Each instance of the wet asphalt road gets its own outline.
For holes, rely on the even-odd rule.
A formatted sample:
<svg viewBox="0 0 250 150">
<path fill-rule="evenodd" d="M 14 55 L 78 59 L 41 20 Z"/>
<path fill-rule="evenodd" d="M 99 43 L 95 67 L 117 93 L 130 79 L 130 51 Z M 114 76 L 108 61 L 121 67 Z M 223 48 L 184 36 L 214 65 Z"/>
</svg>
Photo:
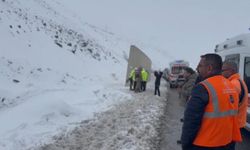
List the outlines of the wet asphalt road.
<svg viewBox="0 0 250 150">
<path fill-rule="evenodd" d="M 242 131 L 243 142 L 241 143 L 237 143 L 236 146 L 236 150 L 250 150 L 250 132 L 245 130 Z"/>
<path fill-rule="evenodd" d="M 168 87 L 168 98 L 165 119 L 165 126 L 162 134 L 161 149 L 159 150 L 181 150 L 181 146 L 177 144 L 177 140 L 179 140 L 180 139 L 182 124 L 179 119 L 183 117 L 183 115 L 185 104 L 184 100 L 180 99 L 179 98 L 176 90 L 174 89 L 169 89 Z"/>
</svg>

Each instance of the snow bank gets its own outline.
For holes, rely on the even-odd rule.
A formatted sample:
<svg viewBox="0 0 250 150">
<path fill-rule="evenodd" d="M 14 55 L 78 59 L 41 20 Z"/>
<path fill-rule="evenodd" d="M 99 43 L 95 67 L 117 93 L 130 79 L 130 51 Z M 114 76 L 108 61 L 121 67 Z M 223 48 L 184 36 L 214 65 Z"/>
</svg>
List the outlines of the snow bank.
<svg viewBox="0 0 250 150">
<path fill-rule="evenodd" d="M 43 145 L 39 148 L 32 148 L 29 150 L 70 150 L 74 149 L 89 150 L 100 150 L 98 149 L 107 150 L 150 150 L 159 148 L 160 137 L 161 129 L 161 122 L 166 106 L 166 89 L 161 89 L 164 93 L 162 97 L 154 96 L 152 90 L 142 93 L 136 94 L 131 92 L 133 98 L 116 105 L 111 109 L 103 113 L 97 114 L 95 115 L 94 119 L 84 121 L 80 122 L 78 126 L 71 131 L 63 133 L 60 135 L 53 137 L 52 143 Z"/>
</svg>

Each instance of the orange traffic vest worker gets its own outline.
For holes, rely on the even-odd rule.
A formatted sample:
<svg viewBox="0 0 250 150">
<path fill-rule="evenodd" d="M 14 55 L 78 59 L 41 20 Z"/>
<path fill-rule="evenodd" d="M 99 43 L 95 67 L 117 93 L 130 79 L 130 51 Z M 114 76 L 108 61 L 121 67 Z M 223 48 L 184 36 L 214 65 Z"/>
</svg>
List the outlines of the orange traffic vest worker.
<svg viewBox="0 0 250 150">
<path fill-rule="evenodd" d="M 238 108 L 238 95 L 234 87 L 227 79 L 220 75 L 216 75 L 201 82 L 201 84 L 205 87 L 208 92 L 209 98 L 207 106 L 206 106 L 202 121 L 201 126 L 193 142 L 194 145 L 205 147 L 214 147 L 225 146 L 231 142 L 242 141 L 241 135 L 239 127 L 237 118 Z"/>
<path fill-rule="evenodd" d="M 239 100 L 238 117 L 239 126 L 240 128 L 244 128 L 246 124 L 247 113 L 248 99 L 248 90 L 246 85 L 245 82 L 240 79 L 240 75 L 237 73 L 232 75 L 228 78 L 231 83 L 235 86 L 236 90 L 240 96 L 241 99 Z"/>
</svg>

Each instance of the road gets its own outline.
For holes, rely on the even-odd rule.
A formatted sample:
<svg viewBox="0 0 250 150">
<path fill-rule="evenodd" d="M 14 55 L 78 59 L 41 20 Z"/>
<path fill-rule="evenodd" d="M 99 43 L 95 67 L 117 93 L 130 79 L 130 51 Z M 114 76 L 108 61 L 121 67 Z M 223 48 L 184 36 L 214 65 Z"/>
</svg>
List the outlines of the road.
<svg viewBox="0 0 250 150">
<path fill-rule="evenodd" d="M 183 116 L 184 109 L 185 105 L 184 100 L 180 99 L 179 98 L 176 90 L 172 89 L 169 88 L 168 92 L 168 96 L 166 116 L 165 121 L 165 129 L 162 134 L 162 139 L 163 139 L 161 143 L 161 149 L 159 150 L 181 150 L 181 146 L 177 144 L 177 140 L 179 140 L 180 139 L 182 123 L 181 124 L 180 120 Z"/>
<path fill-rule="evenodd" d="M 242 133 L 243 141 L 242 143 L 237 143 L 236 146 L 236 150 L 249 150 L 250 148 L 250 132 L 249 132 L 245 130 L 244 129 Z"/>
<path fill-rule="evenodd" d="M 175 89 L 171 89 L 169 88 L 168 92 L 168 96 L 166 116 L 165 121 L 164 119 L 165 125 L 163 133 L 162 131 L 162 136 L 161 149 L 159 150 L 181 150 L 181 146 L 177 144 L 177 142 L 175 141 L 179 140 L 181 132 L 182 123 L 180 121 L 180 117 L 181 119 L 184 111 L 184 109 L 185 105 L 184 100 L 178 98 L 178 95 L 176 90 Z M 242 143 L 237 143 L 236 146 L 236 150 L 250 150 L 250 132 L 248 132 L 245 130 L 244 129 L 242 133 L 243 141 Z"/>
</svg>

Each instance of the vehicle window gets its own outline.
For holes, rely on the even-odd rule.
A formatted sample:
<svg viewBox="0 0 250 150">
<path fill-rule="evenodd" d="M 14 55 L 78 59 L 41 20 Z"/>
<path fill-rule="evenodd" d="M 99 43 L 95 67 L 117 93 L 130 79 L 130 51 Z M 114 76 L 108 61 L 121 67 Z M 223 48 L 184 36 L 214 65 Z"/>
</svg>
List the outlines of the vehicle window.
<svg viewBox="0 0 250 150">
<path fill-rule="evenodd" d="M 179 66 L 177 67 L 172 67 L 172 74 L 178 74 L 183 73 L 183 68 L 185 67 Z"/>
<path fill-rule="evenodd" d="M 233 55 L 228 55 L 225 57 L 225 61 L 231 61 L 236 63 L 239 69 L 239 66 L 240 54 L 231 54 Z M 239 70 L 238 69 L 238 71 L 239 71 Z"/>
<path fill-rule="evenodd" d="M 179 74 L 180 72 L 180 68 L 178 67 L 172 67 L 172 74 Z"/>
<path fill-rule="evenodd" d="M 244 77 L 245 83 L 246 83 L 248 88 L 248 92 L 250 92 L 250 57 L 246 57 L 244 63 Z"/>
</svg>

